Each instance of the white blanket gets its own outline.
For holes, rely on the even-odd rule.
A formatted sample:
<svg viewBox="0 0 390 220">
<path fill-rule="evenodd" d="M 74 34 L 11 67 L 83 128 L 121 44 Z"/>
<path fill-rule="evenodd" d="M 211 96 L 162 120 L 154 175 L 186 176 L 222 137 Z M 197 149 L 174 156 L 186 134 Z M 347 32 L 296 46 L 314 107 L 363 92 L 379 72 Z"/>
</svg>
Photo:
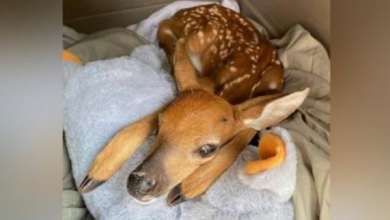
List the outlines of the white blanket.
<svg viewBox="0 0 390 220">
<path fill-rule="evenodd" d="M 150 42 L 156 44 L 158 43 L 157 34 L 158 26 L 161 21 L 168 18 L 172 16 L 178 11 L 182 9 L 187 8 L 214 3 L 217 2 L 199 1 L 177 1 L 168 5 L 152 14 L 146 19 L 137 24 L 130 25 L 127 28 L 136 32 L 142 36 Z M 237 12 L 240 12 L 238 4 L 235 0 L 222 0 L 221 5 Z"/>
</svg>

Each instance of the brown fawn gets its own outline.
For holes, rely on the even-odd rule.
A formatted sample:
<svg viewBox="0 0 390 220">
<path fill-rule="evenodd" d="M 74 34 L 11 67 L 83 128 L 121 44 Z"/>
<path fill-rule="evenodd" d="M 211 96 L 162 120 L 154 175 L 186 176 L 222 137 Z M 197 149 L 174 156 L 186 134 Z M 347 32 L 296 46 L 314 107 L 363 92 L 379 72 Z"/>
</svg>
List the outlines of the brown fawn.
<svg viewBox="0 0 390 220">
<path fill-rule="evenodd" d="M 127 185 L 128 193 L 141 202 L 146 202 L 170 192 L 168 196 L 167 205 L 174 205 L 186 200 L 194 198 L 204 193 L 221 174 L 226 171 L 259 130 L 275 125 L 285 119 L 299 107 L 309 93 L 309 89 L 288 94 L 283 94 L 283 70 L 274 47 L 246 18 L 233 11 L 215 4 L 179 10 L 174 16 L 160 23 L 158 34 L 160 45 L 167 54 L 180 92 L 173 102 L 152 114 L 126 127 L 113 137 L 95 159 L 86 177 L 79 187 L 81 192 L 91 191 L 109 179 L 137 149 L 153 131 L 157 131 L 150 155 L 129 176 Z"/>
</svg>

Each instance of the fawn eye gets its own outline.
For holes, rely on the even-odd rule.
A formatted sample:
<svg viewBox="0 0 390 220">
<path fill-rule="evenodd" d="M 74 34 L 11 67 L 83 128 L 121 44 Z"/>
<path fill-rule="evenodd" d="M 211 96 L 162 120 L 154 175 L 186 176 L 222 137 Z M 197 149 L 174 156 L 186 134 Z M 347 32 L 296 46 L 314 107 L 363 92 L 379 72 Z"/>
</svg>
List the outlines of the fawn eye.
<svg viewBox="0 0 390 220">
<path fill-rule="evenodd" d="M 217 148 L 217 146 L 216 145 L 212 145 L 206 144 L 207 145 L 203 145 L 199 151 L 200 156 L 202 157 L 206 157 L 210 156 L 214 153 L 216 152 Z"/>
</svg>

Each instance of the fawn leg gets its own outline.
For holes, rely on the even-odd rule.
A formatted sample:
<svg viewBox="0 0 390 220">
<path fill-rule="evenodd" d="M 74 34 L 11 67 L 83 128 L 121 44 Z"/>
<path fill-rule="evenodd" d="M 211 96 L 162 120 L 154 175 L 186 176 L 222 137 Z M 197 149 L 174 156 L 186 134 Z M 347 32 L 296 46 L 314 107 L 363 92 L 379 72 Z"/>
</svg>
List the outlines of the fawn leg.
<svg viewBox="0 0 390 220">
<path fill-rule="evenodd" d="M 115 172 L 121 168 L 126 160 L 133 155 L 133 154 L 142 144 L 146 139 L 158 126 L 158 114 L 160 111 L 157 112 L 145 117 L 134 123 L 126 127 L 116 134 L 96 157 L 87 175 L 79 186 L 79 191 L 82 193 L 86 193 L 91 191 L 98 187 L 107 181 Z"/>
</svg>

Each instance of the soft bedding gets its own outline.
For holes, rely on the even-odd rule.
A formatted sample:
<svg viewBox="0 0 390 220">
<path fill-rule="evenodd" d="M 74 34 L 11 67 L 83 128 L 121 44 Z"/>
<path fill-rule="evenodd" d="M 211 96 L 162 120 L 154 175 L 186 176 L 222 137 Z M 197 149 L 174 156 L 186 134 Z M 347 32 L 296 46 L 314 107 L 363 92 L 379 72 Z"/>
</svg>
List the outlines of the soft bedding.
<svg viewBox="0 0 390 220">
<path fill-rule="evenodd" d="M 164 52 L 153 45 L 145 45 L 135 49 L 129 57 L 123 57 L 89 63 L 75 70 L 73 66 L 68 70 L 68 65 L 64 65 L 65 71 L 75 71 L 65 86 L 64 128 L 66 133 L 67 144 L 76 183 L 80 184 L 94 158 L 111 137 L 123 127 L 147 115 L 173 99 L 176 94 L 176 87 L 173 79 L 164 68 L 166 60 Z M 187 202 L 173 208 L 166 206 L 166 195 L 149 205 L 140 204 L 127 194 L 126 183 L 128 176 L 146 157 L 151 146 L 152 135 L 142 146 L 110 180 L 94 191 L 83 196 L 88 208 L 97 219 L 197 219 L 201 217 L 205 219 L 261 219 L 292 220 L 294 216 L 291 198 L 295 188 L 296 168 L 296 157 L 294 144 L 290 139 L 289 134 L 280 128 L 275 128 L 272 132 L 281 135 L 286 145 L 287 157 L 281 166 L 252 176 L 246 175 L 243 169 L 245 163 L 258 158 L 257 151 L 253 151 L 253 147 L 248 147 L 239 157 L 233 166 L 228 169 L 204 195 L 199 198 Z"/>
<path fill-rule="evenodd" d="M 64 29 L 65 41 L 69 42 L 69 38 L 73 39 L 66 49 L 70 51 L 86 63 L 87 60 L 92 61 L 107 59 L 122 56 L 125 49 L 127 55 L 136 47 L 145 44 L 147 41 L 135 33 L 124 28 L 116 28 L 107 30 L 86 36 L 77 34 L 78 33 L 68 27 Z M 64 138 L 63 155 L 63 188 L 62 192 L 63 208 L 63 220 L 87 220 L 94 219 L 87 208 L 82 197 L 78 191 L 73 176 L 71 162 L 69 158 L 68 152 L 65 139 Z M 63 81 L 65 86 L 70 78 L 76 73 L 80 66 L 72 63 L 67 64 L 69 71 L 64 71 Z M 112 43 L 116 45 L 116 47 L 111 47 Z M 97 44 L 100 49 L 96 49 Z M 68 45 L 65 42 L 64 45 Z M 119 37 L 120 41 L 117 40 Z"/>
<path fill-rule="evenodd" d="M 325 50 L 320 43 L 313 38 L 305 29 L 298 25 L 288 31 L 284 37 L 272 41 L 279 48 L 278 52 L 285 70 L 286 92 L 299 90 L 307 87 L 311 87 L 311 93 L 301 108 L 287 120 L 281 123 L 279 129 L 285 128 L 291 137 L 296 148 L 297 154 L 296 180 L 293 202 L 295 219 L 330 219 L 329 212 L 330 205 L 329 196 L 330 179 L 329 174 L 330 164 L 329 160 L 330 154 L 329 138 L 330 114 L 330 60 Z M 64 191 L 64 206 L 69 207 L 65 211 L 64 219 L 85 219 L 88 213 L 83 206 L 82 199 L 75 189 L 74 184 Z M 87 207 L 97 219 L 121 219 L 112 216 L 124 216 L 128 210 L 115 206 L 109 209 L 103 204 L 104 214 L 97 214 L 91 203 L 88 204 L 88 195 L 83 196 L 87 201 Z M 79 66 L 67 63 L 69 71 L 65 81 L 72 78 L 82 72 Z M 196 205 L 192 207 L 197 216 L 203 216 L 195 210 L 203 210 L 203 205 Z M 100 140 L 108 137 L 111 132 L 98 132 Z M 124 200 L 112 198 L 109 194 L 102 193 L 112 199 L 112 203 L 119 204 Z M 215 215 L 204 215 L 206 219 L 213 219 L 224 214 L 220 213 Z M 237 219 L 248 219 L 247 216 L 240 216 L 230 212 L 229 216 L 233 216 Z M 67 183 L 72 182 L 72 176 L 69 172 L 64 176 Z M 185 203 L 175 209 L 182 211 L 182 207 L 191 206 L 191 203 Z M 83 99 L 81 106 L 87 105 L 91 100 Z M 123 172 L 116 175 L 121 177 L 123 182 L 126 176 Z M 122 168 L 130 172 L 129 164 Z M 207 201 L 207 194 L 199 200 Z M 161 71 L 168 71 L 167 67 L 161 67 Z M 72 164 L 74 169 L 75 160 L 73 157 Z M 66 136 L 71 142 L 73 137 Z M 128 47 L 130 53 L 133 48 Z M 80 163 L 91 164 L 84 161 Z M 108 75 L 106 80 L 111 79 Z M 73 169 L 73 173 L 78 172 Z M 219 212 L 214 210 L 214 214 Z M 247 150 L 252 148 L 248 146 Z M 214 187 L 218 186 L 216 182 Z M 182 217 L 187 215 L 183 213 Z M 234 170 L 235 166 L 230 169 Z"/>
</svg>

